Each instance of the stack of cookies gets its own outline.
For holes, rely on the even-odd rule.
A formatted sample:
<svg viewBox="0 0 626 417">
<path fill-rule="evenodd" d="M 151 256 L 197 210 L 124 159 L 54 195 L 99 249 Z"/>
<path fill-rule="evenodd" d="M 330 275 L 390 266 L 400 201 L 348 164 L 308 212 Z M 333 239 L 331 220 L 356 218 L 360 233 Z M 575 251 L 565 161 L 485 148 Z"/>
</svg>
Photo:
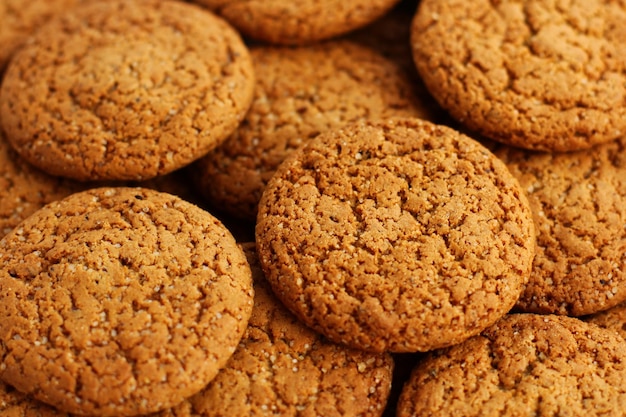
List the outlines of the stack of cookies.
<svg viewBox="0 0 626 417">
<path fill-rule="evenodd" d="M 622 1 L 355 0 L 349 1 L 132 0 L 0 1 L 0 414 L 12 416 L 118 416 L 189 417 L 268 415 L 303 416 L 498 416 L 626 415 L 626 403 L 626 225 L 626 4 Z"/>
</svg>

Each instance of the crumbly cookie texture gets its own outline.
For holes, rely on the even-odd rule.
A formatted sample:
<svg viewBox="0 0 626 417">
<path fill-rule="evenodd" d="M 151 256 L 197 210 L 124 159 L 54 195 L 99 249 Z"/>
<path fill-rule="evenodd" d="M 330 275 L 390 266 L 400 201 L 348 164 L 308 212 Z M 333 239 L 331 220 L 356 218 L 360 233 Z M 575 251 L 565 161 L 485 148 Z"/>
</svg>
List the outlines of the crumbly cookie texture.
<svg viewBox="0 0 626 417">
<path fill-rule="evenodd" d="M 197 6 L 177 1 L 131 0 L 115 0 L 89 3 L 60 15 L 42 27 L 15 55 L 5 74 L 0 91 L 1 122 L 8 139 L 19 153 L 32 164 L 52 174 L 82 180 L 141 180 L 168 173 L 194 161 L 221 143 L 241 121 L 252 100 L 254 74 L 248 50 L 235 30 L 222 19 Z"/>
<path fill-rule="evenodd" d="M 412 35 L 413 53 L 416 65 L 428 88 L 441 104 L 455 118 L 470 128 L 492 139 L 523 148 L 557 151 L 586 149 L 596 144 L 613 140 L 626 134 L 626 33 L 623 23 L 626 19 L 626 4 L 622 1 L 588 0 L 570 0 L 554 2 L 511 0 L 500 1 L 480 0 L 425 0 L 420 3 L 413 22 Z"/>
<path fill-rule="evenodd" d="M 447 127 L 411 118 L 363 122 L 322 134 L 289 156 L 269 182 L 260 204 L 256 233 L 260 262 L 276 294 L 300 319 L 335 342 L 371 351 L 425 351 L 458 343 L 490 326 L 513 306 L 528 278 L 534 253 L 535 235 L 530 208 L 518 183 L 503 163 L 479 143 Z"/>
<path fill-rule="evenodd" d="M 591 150 L 565 153 L 534 152 L 502 146 L 493 148 L 494 153 L 505 162 L 512 174 L 518 179 L 530 202 L 537 232 L 537 245 L 532 274 L 516 306 L 519 311 L 577 316 L 590 314 L 613 307 L 626 299 L 626 260 L 623 255 L 626 239 L 626 137 L 612 142 L 598 145 Z"/>
<path fill-rule="evenodd" d="M 598 326 L 612 330 L 618 333 L 622 338 L 626 339 L 626 303 L 622 303 L 605 311 L 603 311 L 583 318 L 586 321 L 598 325 Z"/>
<path fill-rule="evenodd" d="M 66 11 L 70 8 L 81 3 L 90 0 L 32 0 L 25 2 L 22 0 L 2 0 L 0 3 L 0 32 L 0 75 L 14 52 L 19 49 L 30 35 L 40 26 L 57 13 Z"/>
<path fill-rule="evenodd" d="M 568 415 L 577 416 L 622 416 L 626 407 L 626 363 L 623 359 L 626 354 L 626 342 L 614 333 L 574 318 L 550 315 L 519 314 L 508 316 L 489 329 L 459 345 L 433 353 L 431 357 L 422 361 L 415 369 L 409 381 L 405 384 L 398 406 L 397 417 L 425 415 L 450 416 L 512 416 L 523 417 Z"/>
<path fill-rule="evenodd" d="M 362 27 L 382 16 L 394 6 L 400 0 L 302 0 L 296 3 L 288 0 L 193 0 L 216 12 L 233 24 L 241 33 L 250 38 L 274 44 L 293 45 L 309 44 L 341 35 Z"/>
<path fill-rule="evenodd" d="M 85 186 L 77 182 L 52 176 L 35 168 L 22 159 L 11 147 L 0 129 L 0 239 L 9 232 L 18 224 L 27 217 L 50 202 L 58 200 L 68 196 L 85 188 Z"/>
<path fill-rule="evenodd" d="M 412 116 L 430 119 L 432 111 L 414 93 L 411 79 L 399 65 L 368 48 L 349 41 L 331 41 L 311 46 L 297 48 L 258 46 L 252 48 L 251 53 L 257 78 L 253 103 L 243 122 L 224 143 L 193 166 L 200 192 L 216 207 L 237 217 L 252 221 L 256 218 L 258 202 L 267 183 L 281 162 L 298 147 L 324 131 L 362 119 L 395 116 Z"/>
<path fill-rule="evenodd" d="M 200 417 L 263 416 L 380 416 L 383 412 L 390 389 L 393 365 L 393 360 L 389 354 L 379 354 L 350 349 L 331 343 L 304 325 L 275 298 L 258 262 L 254 243 L 243 243 L 243 247 L 252 269 L 255 291 L 254 306 L 248 327 L 237 350 L 227 364 L 205 389 L 179 406 L 154 417 Z"/>
<path fill-rule="evenodd" d="M 63 411 L 85 415 L 118 416 L 143 414 L 174 406 L 203 388 L 225 364 L 235 350 L 246 327 L 252 308 L 253 293 L 250 268 L 244 254 L 227 230 L 210 214 L 172 195 L 146 189 L 119 187 L 88 190 L 49 204 L 29 217 L 0 241 L 0 379 L 20 390 Z"/>
</svg>

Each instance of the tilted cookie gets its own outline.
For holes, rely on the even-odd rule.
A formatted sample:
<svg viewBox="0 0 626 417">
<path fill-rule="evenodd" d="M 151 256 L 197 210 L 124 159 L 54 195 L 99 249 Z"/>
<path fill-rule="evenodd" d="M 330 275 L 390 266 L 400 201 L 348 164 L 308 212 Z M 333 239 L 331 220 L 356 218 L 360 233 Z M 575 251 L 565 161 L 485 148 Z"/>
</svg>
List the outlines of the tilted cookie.
<svg viewBox="0 0 626 417">
<path fill-rule="evenodd" d="M 236 31 L 222 19 L 197 6 L 177 1 L 137 0 L 114 0 L 84 4 L 58 16 L 39 29 L 27 44 L 16 53 L 6 71 L 0 91 L 0 118 L 8 140 L 27 161 L 52 174 L 82 180 L 142 180 L 171 172 L 194 161 L 222 142 L 239 124 L 252 100 L 254 75 L 248 51 Z"/>
<path fill-rule="evenodd" d="M 399 65 L 368 48 L 349 41 L 333 41 L 311 46 L 294 48 L 258 46 L 251 49 L 257 81 L 253 103 L 243 122 L 224 143 L 193 166 L 200 192 L 216 207 L 233 216 L 253 221 L 256 217 L 258 202 L 267 183 L 281 162 L 300 145 L 327 130 L 362 119 L 395 116 L 411 116 L 429 118 L 431 114 L 429 107 L 414 94 L 411 80 Z"/>
<path fill-rule="evenodd" d="M 432 94 L 453 117 L 470 128 L 492 139 L 523 148 L 557 151 L 568 151 L 588 148 L 596 144 L 616 139 L 626 133 L 626 34 L 623 23 L 626 19 L 626 4 L 622 1 L 589 0 L 541 1 L 506 0 L 497 2 L 486 0 L 422 0 L 413 21 L 412 34 L 413 54 L 418 70 Z"/>
<path fill-rule="evenodd" d="M 341 35 L 361 27 L 375 20 L 384 14 L 400 0 L 301 0 L 297 2 L 286 0 L 192 0 L 221 15 L 236 27 L 241 33 L 250 38 L 275 44 L 294 45 L 309 44 Z"/>
<path fill-rule="evenodd" d="M 623 416 L 626 408 L 626 363 L 623 359 L 626 354 L 626 342 L 615 333 L 570 317 L 550 315 L 514 314 L 506 317 L 482 333 L 456 346 L 434 352 L 415 368 L 409 381 L 405 384 L 398 406 L 397 417 L 436 415 L 441 416 L 493 416 L 514 417 L 557 416 Z"/>
<path fill-rule="evenodd" d="M 564 153 L 536 152 L 503 146 L 493 147 L 493 152 L 502 159 L 525 191 L 532 209 L 537 235 L 537 245 L 532 274 L 516 306 L 519 311 L 539 313 L 549 313 L 579 316 L 595 313 L 612 307 L 626 299 L 626 259 L 624 253 L 626 242 L 626 136 L 616 141 L 598 145 L 589 150 Z"/>
<path fill-rule="evenodd" d="M 260 268 L 253 243 L 246 243 L 242 245 L 252 269 L 255 291 L 254 306 L 248 327 L 239 346 L 227 364 L 205 389 L 177 407 L 151 417 L 206 417 L 263 416 L 299 416 L 318 415 L 327 417 L 380 416 L 385 408 L 390 389 L 393 361 L 389 354 L 379 354 L 350 349 L 330 342 L 304 325 L 276 299 Z"/>
<path fill-rule="evenodd" d="M 452 129 L 417 119 L 405 118 L 362 122 L 321 134 L 290 155 L 278 169 L 262 196 L 256 228 L 256 239 L 261 265 L 277 296 L 303 321 L 335 342 L 371 351 L 425 351 L 454 344 L 480 332 L 503 316 L 515 303 L 528 279 L 534 253 L 535 235 L 531 212 L 523 192 L 504 164 L 482 145 Z"/>
<path fill-rule="evenodd" d="M 0 379 L 20 390 L 63 411 L 84 415 L 121 416 L 143 414 L 171 407 L 199 391 L 214 377 L 234 352 L 245 329 L 252 309 L 253 293 L 250 267 L 243 252 L 228 231 L 210 214 L 172 195 L 147 189 L 119 187 L 87 190 L 50 204 L 31 215 L 0 241 Z"/>
</svg>

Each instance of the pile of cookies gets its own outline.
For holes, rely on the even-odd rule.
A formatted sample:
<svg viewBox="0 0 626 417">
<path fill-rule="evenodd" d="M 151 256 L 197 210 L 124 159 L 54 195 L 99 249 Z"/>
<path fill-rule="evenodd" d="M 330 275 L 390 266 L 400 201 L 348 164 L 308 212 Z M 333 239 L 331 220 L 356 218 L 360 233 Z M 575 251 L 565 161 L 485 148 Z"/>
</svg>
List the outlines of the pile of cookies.
<svg viewBox="0 0 626 417">
<path fill-rule="evenodd" d="M 10 416 L 122 416 L 189 417 L 267 415 L 308 416 L 534 415 L 624 415 L 626 408 L 626 203 L 626 5 L 623 1 L 447 0 L 260 1 L 214 0 L 39 0 L 25 5 L 15 0 L 0 1 L 0 414 Z"/>
</svg>

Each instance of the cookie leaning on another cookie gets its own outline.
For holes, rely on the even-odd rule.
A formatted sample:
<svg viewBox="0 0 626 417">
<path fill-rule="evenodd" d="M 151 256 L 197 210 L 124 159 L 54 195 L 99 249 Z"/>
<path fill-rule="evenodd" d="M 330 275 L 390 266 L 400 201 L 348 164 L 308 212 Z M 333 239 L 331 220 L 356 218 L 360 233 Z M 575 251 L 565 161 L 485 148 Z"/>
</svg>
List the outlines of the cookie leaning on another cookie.
<svg viewBox="0 0 626 417">
<path fill-rule="evenodd" d="M 563 2 L 508 0 L 494 2 L 489 0 L 421 0 L 412 25 L 413 54 L 418 70 L 432 94 L 453 117 L 471 129 L 489 138 L 523 148 L 553 151 L 567 151 L 583 149 L 618 138 L 626 133 L 626 34 L 623 23 L 626 19 L 626 4 L 622 1 L 590 0 L 575 0 Z"/>
<path fill-rule="evenodd" d="M 260 202 L 256 233 L 260 263 L 277 296 L 305 323 L 337 343 L 372 351 L 425 351 L 458 343 L 494 323 L 514 305 L 528 279 L 534 253 L 535 235 L 530 208 L 521 188 L 504 164 L 479 143 L 449 128 L 417 119 L 390 119 L 357 123 L 324 133 L 304 145 L 285 160 L 267 186 Z"/>
<path fill-rule="evenodd" d="M 221 18 L 197 6 L 177 1 L 137 0 L 114 0 L 84 4 L 58 16 L 40 28 L 12 59 L 6 71 L 0 91 L 0 120 L 9 141 L 26 160 L 51 174 L 82 180 L 143 180 L 168 173 L 191 163 L 221 143 L 239 124 L 252 100 L 254 75 L 248 50 L 236 31 Z"/>
<path fill-rule="evenodd" d="M 514 417 L 557 416 L 623 416 L 626 409 L 626 342 L 615 333 L 570 317 L 549 315 L 515 314 L 506 317 L 482 333 L 454 347 L 435 352 L 416 367 L 409 381 L 405 384 L 398 406 L 397 417 L 434 415 L 439 416 L 491 416 Z"/>
<path fill-rule="evenodd" d="M 256 218 L 258 202 L 267 183 L 281 162 L 298 147 L 322 132 L 362 119 L 396 116 L 431 118 L 433 112 L 422 98 L 413 94 L 413 86 L 409 77 L 399 65 L 366 47 L 345 40 L 327 42 L 305 47 L 281 47 L 256 46 L 250 49 L 257 79 L 254 100 L 243 122 L 223 144 L 199 160 L 193 167 L 199 191 L 216 207 L 232 216 L 252 221 Z"/>
<path fill-rule="evenodd" d="M 26 219 L 0 241 L 0 379 L 20 390 L 63 411 L 84 415 L 125 416 L 149 413 L 174 406 L 203 388 L 225 364 L 235 350 L 246 327 L 252 309 L 253 293 L 250 268 L 244 254 L 228 231 L 210 214 L 172 195 L 141 188 L 120 188 L 90 189 L 49 204 Z"/>
</svg>

